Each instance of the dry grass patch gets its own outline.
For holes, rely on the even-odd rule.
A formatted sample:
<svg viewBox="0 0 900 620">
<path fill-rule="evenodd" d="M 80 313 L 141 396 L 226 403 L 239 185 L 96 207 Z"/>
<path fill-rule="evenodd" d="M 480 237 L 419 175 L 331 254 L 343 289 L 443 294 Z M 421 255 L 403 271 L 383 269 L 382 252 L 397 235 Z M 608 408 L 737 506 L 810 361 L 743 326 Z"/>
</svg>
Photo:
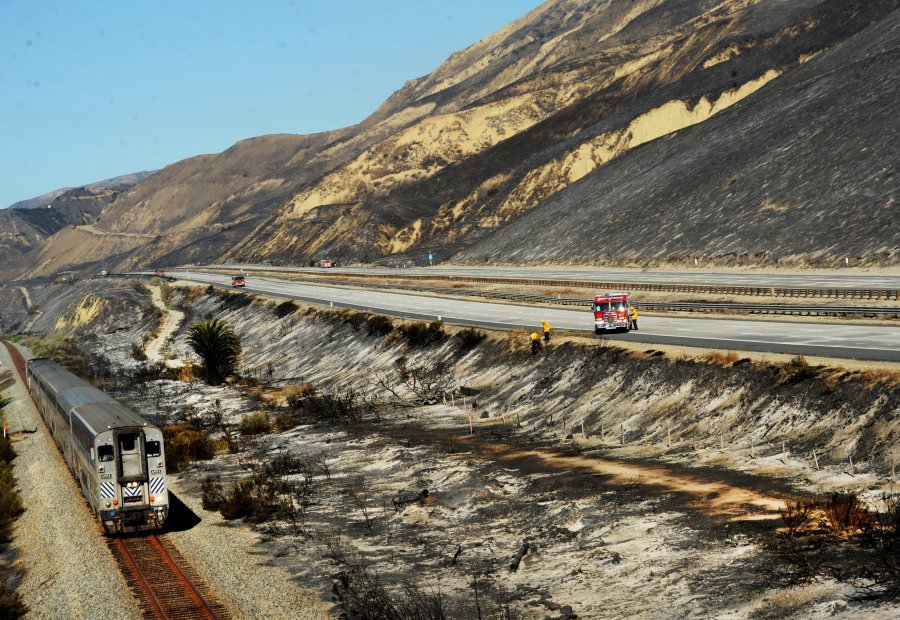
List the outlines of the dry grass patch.
<svg viewBox="0 0 900 620">
<path fill-rule="evenodd" d="M 724 367 L 731 367 L 741 358 L 735 350 L 721 351 L 715 350 L 717 351 L 710 351 L 701 356 L 701 360 L 712 364 Z"/>
</svg>

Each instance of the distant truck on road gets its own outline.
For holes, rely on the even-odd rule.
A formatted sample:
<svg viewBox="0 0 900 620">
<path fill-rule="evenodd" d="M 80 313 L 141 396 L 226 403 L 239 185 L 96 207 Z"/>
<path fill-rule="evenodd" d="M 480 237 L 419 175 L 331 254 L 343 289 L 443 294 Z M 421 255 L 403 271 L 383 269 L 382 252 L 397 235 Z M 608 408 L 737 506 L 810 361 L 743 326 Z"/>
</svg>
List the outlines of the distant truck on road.
<svg viewBox="0 0 900 620">
<path fill-rule="evenodd" d="M 323 268 L 331 268 L 335 267 L 335 262 L 334 260 L 329 258 L 325 258 L 320 261 L 320 267 Z"/>
<path fill-rule="evenodd" d="M 592 309 L 594 316 L 594 324 L 595 334 L 600 334 L 607 330 L 614 330 L 629 331 L 630 325 L 629 321 L 630 299 L 630 292 L 613 292 L 595 295 Z"/>
<path fill-rule="evenodd" d="M 245 282 L 245 277 L 242 275 L 236 275 L 232 277 L 232 287 L 243 287 L 247 284 Z"/>
<path fill-rule="evenodd" d="M 162 268 L 157 268 L 154 273 L 155 276 L 165 276 L 166 274 L 165 270 Z"/>
</svg>

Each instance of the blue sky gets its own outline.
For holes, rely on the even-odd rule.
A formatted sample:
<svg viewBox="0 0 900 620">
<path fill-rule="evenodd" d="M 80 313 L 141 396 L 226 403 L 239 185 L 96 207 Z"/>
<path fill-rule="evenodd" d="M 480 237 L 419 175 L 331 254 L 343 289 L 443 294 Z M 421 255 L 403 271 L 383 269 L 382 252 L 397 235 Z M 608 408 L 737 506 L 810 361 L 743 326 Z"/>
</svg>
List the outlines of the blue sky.
<svg viewBox="0 0 900 620">
<path fill-rule="evenodd" d="M 0 0 L 0 208 L 64 186 L 76 186 L 128 173 L 159 168 L 189 156 L 222 151 L 239 139 L 270 133 L 311 133 L 345 126 L 362 120 L 407 80 L 427 74 L 448 57 L 538 6 L 541 0 L 269 0 L 91 1 Z"/>
</svg>

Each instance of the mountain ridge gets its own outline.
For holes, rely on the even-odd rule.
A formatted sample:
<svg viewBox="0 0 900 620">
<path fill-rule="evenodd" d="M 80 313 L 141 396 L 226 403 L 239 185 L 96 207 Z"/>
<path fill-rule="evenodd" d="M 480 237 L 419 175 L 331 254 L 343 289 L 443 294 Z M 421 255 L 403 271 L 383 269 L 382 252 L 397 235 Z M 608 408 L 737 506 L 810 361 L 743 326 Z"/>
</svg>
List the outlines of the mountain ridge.
<svg viewBox="0 0 900 620">
<path fill-rule="evenodd" d="M 896 234 L 860 224 L 867 212 L 895 211 L 895 180 L 886 175 L 853 174 L 859 164 L 883 168 L 894 155 L 890 118 L 882 111 L 898 103 L 896 72 L 891 66 L 862 73 L 848 99 L 864 105 L 862 93 L 877 92 L 881 137 L 841 102 L 840 83 L 819 74 L 828 71 L 844 72 L 854 52 L 874 62 L 859 42 L 842 45 L 877 31 L 887 49 L 896 45 L 898 0 L 797 0 L 776 5 L 758 0 L 638 0 L 630 3 L 552 0 L 447 59 L 429 75 L 407 81 L 361 124 L 312 136 L 274 135 L 242 141 L 224 152 L 176 162 L 134 186 L 104 207 L 92 230 L 64 229 L 32 251 L 18 273 L 32 277 L 75 266 L 93 267 L 106 260 L 123 269 L 189 261 L 239 260 L 302 263 L 327 254 L 348 262 L 409 260 L 431 251 L 441 260 L 486 262 L 502 260 L 581 262 L 679 263 L 702 255 L 705 260 L 764 264 L 827 265 L 850 253 L 868 264 L 894 264 L 900 259 Z M 681 231 L 680 244 L 646 228 L 639 238 L 595 191 L 617 197 L 618 211 L 641 212 L 645 222 L 656 212 L 638 205 L 660 199 L 657 187 L 692 200 L 674 201 L 669 217 L 702 224 L 709 232 L 692 240 Z M 776 113 L 790 103 L 763 95 L 777 92 L 796 75 L 818 80 L 835 111 L 820 110 L 798 91 L 811 115 L 784 120 Z M 874 197 L 836 210 L 833 203 L 794 209 L 794 199 L 808 201 L 808 190 L 795 178 L 806 170 L 824 183 L 830 173 L 853 191 Z M 790 149 L 833 149 L 836 141 L 816 133 L 834 134 L 852 152 L 869 147 L 866 158 L 835 158 L 835 168 L 826 171 L 811 158 L 790 157 Z M 729 179 L 743 176 L 736 163 L 743 158 L 768 171 L 768 177 L 745 185 L 740 206 L 727 203 Z M 724 178 L 708 182 L 694 166 L 704 148 L 691 140 L 705 140 L 706 149 L 731 154 L 732 165 L 710 156 L 706 165 Z M 610 217 L 630 241 L 611 256 L 593 251 L 592 244 L 610 234 Z M 722 202 L 752 225 L 737 225 L 720 214 L 700 222 L 700 202 Z M 849 241 L 805 224 L 821 220 L 836 228 L 848 219 Z M 741 133 L 751 126 L 769 144 L 756 144 Z M 777 195 L 756 195 L 780 176 Z M 740 140 L 747 154 L 731 153 L 730 140 Z M 783 134 L 814 137 L 793 145 Z M 847 193 L 827 192 L 828 201 L 842 200 Z M 757 234 L 776 225 L 785 235 Z M 665 163 L 647 153 L 666 153 Z M 544 233 L 537 244 L 534 228 Z M 804 212 L 799 224 L 790 217 Z M 825 126 L 810 126 L 813 117 Z"/>
</svg>

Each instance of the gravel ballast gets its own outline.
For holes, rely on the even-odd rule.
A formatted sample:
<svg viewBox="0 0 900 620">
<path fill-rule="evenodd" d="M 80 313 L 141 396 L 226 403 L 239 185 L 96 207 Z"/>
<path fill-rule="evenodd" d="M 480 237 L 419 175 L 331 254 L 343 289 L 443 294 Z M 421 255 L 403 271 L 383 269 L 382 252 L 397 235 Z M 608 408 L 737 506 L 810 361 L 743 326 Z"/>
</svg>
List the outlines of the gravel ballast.
<svg viewBox="0 0 900 620">
<path fill-rule="evenodd" d="M 169 489 L 203 520 L 192 529 L 166 534 L 167 540 L 174 544 L 195 570 L 215 592 L 219 600 L 229 608 L 235 618 L 276 620 L 281 618 L 296 620 L 316 620 L 330 617 L 325 606 L 315 594 L 302 588 L 285 569 L 271 565 L 259 545 L 261 536 L 237 522 L 228 522 L 217 512 L 204 511 L 196 493 L 188 492 L 176 476 L 169 476 Z"/>
<path fill-rule="evenodd" d="M 142 615 L 130 590 L 108 549 L 98 522 L 89 509 L 80 491 L 34 407 L 22 381 L 18 382 L 6 392 L 15 400 L 3 410 L 19 456 L 14 460 L 14 470 L 25 511 L 13 528 L 13 541 L 22 567 L 26 572 L 18 592 L 29 609 L 28 618 L 42 619 L 114 617 L 118 619 L 140 619 Z M 15 369 L 6 347 L 0 346 L 0 364 L 3 368 Z M 36 429 L 32 434 L 22 431 Z"/>
</svg>

